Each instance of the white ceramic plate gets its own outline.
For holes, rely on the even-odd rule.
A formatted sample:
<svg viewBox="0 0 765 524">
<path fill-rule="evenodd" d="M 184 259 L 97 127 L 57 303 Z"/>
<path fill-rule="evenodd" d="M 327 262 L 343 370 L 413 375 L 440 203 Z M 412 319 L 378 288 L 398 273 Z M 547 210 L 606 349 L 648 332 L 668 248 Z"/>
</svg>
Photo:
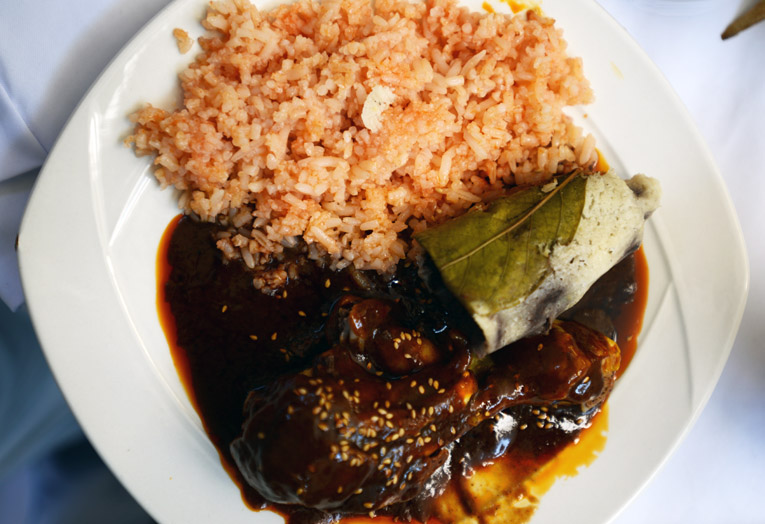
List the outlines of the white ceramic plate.
<svg viewBox="0 0 765 524">
<path fill-rule="evenodd" d="M 202 33 L 203 0 L 177 0 L 155 18 L 113 61 L 75 112 L 43 168 L 24 218 L 18 247 L 24 287 L 35 327 L 54 373 L 70 405 L 95 447 L 126 487 L 157 520 L 166 523 L 225 522 L 232 523 L 281 521 L 269 512 L 253 513 L 243 505 L 239 491 L 224 471 L 179 380 L 158 320 L 155 302 L 155 256 L 164 227 L 177 212 L 174 192 L 159 190 L 149 171 L 149 161 L 137 159 L 121 142 L 130 129 L 126 115 L 146 101 L 171 107 L 180 96 L 174 73 L 186 65 L 195 54 L 180 55 L 170 31 L 177 26 L 187 29 L 194 38 Z M 543 9 L 558 19 L 573 53 L 583 57 L 598 100 L 576 116 L 596 137 L 609 162 L 622 173 L 644 172 L 661 179 L 664 191 L 663 205 L 650 221 L 645 240 L 651 275 L 648 310 L 638 354 L 611 397 L 608 441 L 600 458 L 574 478 L 558 482 L 544 498 L 533 523 L 559 522 L 563 511 L 568 524 L 608 522 L 652 476 L 686 432 L 711 393 L 727 357 L 742 314 L 749 277 L 743 241 L 727 192 L 708 152 L 683 107 L 662 77 L 627 34 L 594 2 L 544 0 Z M 480 9 L 481 0 L 468 0 L 465 4 Z"/>
</svg>

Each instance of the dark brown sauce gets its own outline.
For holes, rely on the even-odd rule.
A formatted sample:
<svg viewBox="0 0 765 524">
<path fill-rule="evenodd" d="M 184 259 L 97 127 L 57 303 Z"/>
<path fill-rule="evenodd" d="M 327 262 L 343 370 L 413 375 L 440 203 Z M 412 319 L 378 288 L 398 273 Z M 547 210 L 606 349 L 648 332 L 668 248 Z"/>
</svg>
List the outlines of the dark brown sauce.
<svg viewBox="0 0 765 524">
<path fill-rule="evenodd" d="M 323 331 L 332 305 L 341 295 L 359 290 L 359 283 L 347 272 L 334 272 L 314 266 L 303 268 L 303 278 L 292 280 L 275 295 L 262 294 L 253 288 L 251 273 L 239 263 L 224 264 L 212 238 L 215 226 L 195 222 L 188 218 L 175 218 L 164 233 L 157 260 L 158 290 L 157 306 L 178 372 L 211 440 L 219 451 L 223 465 L 242 491 L 243 500 L 253 509 L 271 508 L 280 511 L 291 523 L 320 521 L 315 513 L 270 505 L 246 483 L 234 463 L 229 445 L 242 431 L 244 401 L 251 390 L 264 387 L 282 375 L 306 368 L 316 355 L 330 348 Z M 486 463 L 500 462 L 520 480 L 539 468 L 577 438 L 579 432 L 547 431 L 535 425 L 531 406 L 523 406 L 513 413 L 520 422 L 530 420 L 525 431 L 514 433 L 504 445 L 474 430 L 459 445 L 455 456 L 464 463 L 468 454 L 458 452 L 460 447 L 471 452 L 470 457 L 484 457 Z M 622 352 L 621 374 L 634 355 L 647 297 L 647 266 L 642 248 L 626 264 L 626 279 L 635 278 L 636 285 L 630 302 L 611 305 L 610 315 Z M 452 319 L 434 314 L 427 315 L 430 325 L 426 327 L 435 338 Z M 457 478 L 447 489 L 459 494 L 461 487 Z M 404 274 L 394 285 L 406 286 L 411 275 Z M 472 458 L 466 469 L 479 467 L 480 460 Z M 476 510 L 463 495 L 461 503 L 469 510 Z"/>
</svg>

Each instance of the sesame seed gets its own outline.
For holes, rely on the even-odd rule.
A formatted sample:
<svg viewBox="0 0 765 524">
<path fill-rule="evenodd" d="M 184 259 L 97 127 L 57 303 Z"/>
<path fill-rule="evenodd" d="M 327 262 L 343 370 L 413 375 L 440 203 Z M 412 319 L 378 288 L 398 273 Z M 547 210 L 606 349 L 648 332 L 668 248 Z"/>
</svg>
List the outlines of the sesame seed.
<svg viewBox="0 0 765 524">
<path fill-rule="evenodd" d="M 453 427 L 451 427 L 450 430 L 451 434 L 455 435 L 456 433 L 456 429 Z"/>
<path fill-rule="evenodd" d="M 225 313 L 227 311 L 228 307 L 227 305 L 223 305 L 222 309 L 221 310 L 222 313 Z"/>
<path fill-rule="evenodd" d="M 354 494 L 360 494 L 364 491 L 363 490 L 362 488 L 358 488 L 358 489 L 354 491 Z"/>
<path fill-rule="evenodd" d="M 412 359 L 412 357 L 409 353 L 405 353 L 404 356 L 407 359 Z"/>
<path fill-rule="evenodd" d="M 298 315 L 302 317 L 306 317 L 306 313 L 304 311 L 300 310 L 299 312 L 298 310 Z"/>
<path fill-rule="evenodd" d="M 543 420 L 547 419 L 547 414 L 543 413 L 541 413 L 537 418 L 541 420 Z"/>
<path fill-rule="evenodd" d="M 547 411 L 548 413 L 548 408 L 546 407 L 541 407 L 541 411 L 546 413 Z"/>
<path fill-rule="evenodd" d="M 590 381 L 590 377 L 588 376 L 587 376 L 583 379 L 582 383 L 588 383 Z"/>
<path fill-rule="evenodd" d="M 437 391 L 438 394 L 442 394 L 445 393 L 446 390 L 443 388 L 442 388 Z"/>
<path fill-rule="evenodd" d="M 539 420 L 536 424 L 536 425 L 538 428 L 542 428 L 544 427 L 544 423 L 540 421 Z"/>
<path fill-rule="evenodd" d="M 417 386 L 417 384 L 416 380 L 412 380 L 410 383 L 410 387 L 413 388 Z"/>
<path fill-rule="evenodd" d="M 448 407 L 448 411 L 450 414 L 454 412 L 454 408 L 453 405 L 450 404 Z"/>
<path fill-rule="evenodd" d="M 428 415 L 433 415 L 435 411 L 433 406 L 429 406 L 428 411 Z"/>
<path fill-rule="evenodd" d="M 254 335 L 249 335 L 249 338 L 254 341 L 258 340 L 258 339 L 257 335 L 256 335 L 252 334 Z"/>
<path fill-rule="evenodd" d="M 331 284 L 331 282 L 329 278 L 327 280 L 326 278 L 325 284 L 324 282 L 325 288 L 329 288 Z"/>
<path fill-rule="evenodd" d="M 424 394 L 425 393 L 425 389 L 424 388 L 421 384 L 418 389 L 418 390 L 420 394 Z"/>
<path fill-rule="evenodd" d="M 438 390 L 439 388 L 439 382 L 436 380 L 434 380 L 432 386 L 433 384 L 433 388 Z"/>
<path fill-rule="evenodd" d="M 391 390 L 392 388 L 392 386 L 390 382 L 386 382 L 386 388 L 387 390 Z"/>
<path fill-rule="evenodd" d="M 265 434 L 262 432 L 258 432 L 257 437 L 262 440 L 263 439 L 265 438 Z"/>
<path fill-rule="evenodd" d="M 343 492 L 343 487 L 341 486 L 339 486 L 337 490 L 337 493 L 340 494 Z"/>
<path fill-rule="evenodd" d="M 550 429 L 554 426 L 553 424 L 548 422 L 545 426 L 545 429 Z"/>
<path fill-rule="evenodd" d="M 362 504 L 364 505 L 364 507 L 368 508 L 372 508 L 374 504 L 371 502 L 366 502 Z"/>
<path fill-rule="evenodd" d="M 319 429 L 323 431 L 328 431 L 329 428 L 327 424 L 322 422 L 318 424 Z"/>
<path fill-rule="evenodd" d="M 533 415 L 539 415 L 540 413 L 541 412 L 537 409 L 533 409 L 532 412 Z"/>
<path fill-rule="evenodd" d="M 302 495 L 304 493 L 304 489 L 302 488 L 298 488 L 296 491 L 297 495 Z"/>
<path fill-rule="evenodd" d="M 433 424 L 432 424 L 428 427 L 430 428 L 432 432 L 436 432 L 437 430 L 436 426 Z"/>
<path fill-rule="evenodd" d="M 528 425 L 524 423 L 524 424 L 521 425 L 519 429 L 522 430 L 523 430 L 527 429 Z"/>
<path fill-rule="evenodd" d="M 542 343 L 540 343 L 537 347 L 537 351 L 541 351 L 543 348 L 544 347 Z"/>
<path fill-rule="evenodd" d="M 272 341 L 276 340 L 277 336 L 277 332 L 275 332 L 271 335 L 271 339 Z"/>
</svg>

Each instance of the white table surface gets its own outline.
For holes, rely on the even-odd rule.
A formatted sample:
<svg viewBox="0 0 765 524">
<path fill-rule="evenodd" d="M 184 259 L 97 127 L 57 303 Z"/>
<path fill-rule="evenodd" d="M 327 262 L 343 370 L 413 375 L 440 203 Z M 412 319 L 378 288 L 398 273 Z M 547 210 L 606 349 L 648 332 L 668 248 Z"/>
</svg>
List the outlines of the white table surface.
<svg viewBox="0 0 765 524">
<path fill-rule="evenodd" d="M 765 22 L 723 43 L 719 35 L 731 19 L 754 0 L 598 0 L 632 35 L 662 71 L 682 99 L 702 133 L 726 181 L 746 238 L 752 280 L 747 307 L 731 356 L 710 402 L 681 445 L 649 484 L 614 522 L 619 523 L 765 523 L 765 506 L 759 502 L 765 492 L 765 346 L 765 276 L 761 268 L 765 265 L 765 38 Z M 19 164 L 31 169 L 50 146 L 70 113 L 98 73 L 134 32 L 165 4 L 165 0 L 88 0 L 89 15 L 75 23 L 76 30 L 62 31 L 62 22 L 71 23 L 75 16 L 58 14 L 61 4 L 52 0 L 0 5 L 0 81 L 7 81 L 21 62 L 45 55 L 22 75 L 17 75 L 0 95 L 18 94 L 19 110 L 38 142 L 20 152 Z M 51 475 L 49 463 L 32 462 L 41 452 L 28 451 L 3 479 L 2 438 L 9 433 L 0 408 L 0 522 L 22 523 L 100 522 L 90 503 L 69 504 L 65 513 L 34 508 L 36 500 L 45 500 L 28 491 L 41 485 L 33 479 L 44 476 L 46 489 L 61 493 L 70 501 L 76 499 L 79 487 L 97 480 L 102 487 L 113 481 L 105 471 L 83 480 L 83 475 Z M 0 348 L 29 343 L 24 308 L 19 312 L 1 311 Z M 33 174 L 0 186 L 0 212 L 9 213 L 8 201 L 17 204 L 29 188 Z M 105 498 L 113 508 L 120 504 L 127 522 L 141 519 L 140 512 L 122 500 L 124 492 Z M 40 88 L 40 78 L 67 83 L 55 94 Z M 45 375 L 44 364 L 38 357 L 26 369 L 30 375 Z M 14 278 L 11 270 L 1 269 L 0 289 L 12 293 L 12 286 L 1 287 Z M 43 31 L 30 22 L 40 14 L 49 25 Z M 49 389 L 56 390 L 49 376 L 39 380 Z M 60 76 L 63 64 L 72 65 L 69 76 Z M 13 232 L 0 229 L 0 240 L 6 241 Z M 84 12 L 80 2 L 66 8 Z M 65 413 L 59 425 L 67 428 Z"/>
</svg>

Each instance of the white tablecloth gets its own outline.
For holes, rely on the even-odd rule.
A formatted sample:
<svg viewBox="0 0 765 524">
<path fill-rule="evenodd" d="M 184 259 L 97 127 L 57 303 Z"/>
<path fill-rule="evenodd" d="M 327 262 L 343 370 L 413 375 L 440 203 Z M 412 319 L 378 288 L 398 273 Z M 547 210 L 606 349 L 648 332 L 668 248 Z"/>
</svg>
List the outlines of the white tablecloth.
<svg viewBox="0 0 765 524">
<path fill-rule="evenodd" d="M 38 169 L 70 113 L 107 62 L 143 24 L 166 4 L 166 0 L 85 0 L 63 4 L 50 0 L 0 4 L 0 281 L 0 523 L 137 522 L 149 520 L 89 449 L 48 371 L 24 308 L 13 246 L 23 208 Z M 661 69 L 691 113 L 726 180 L 746 237 L 752 274 L 748 304 L 737 340 L 720 382 L 702 416 L 665 466 L 616 520 L 620 524 L 651 522 L 738 523 L 765 523 L 765 508 L 759 501 L 765 490 L 765 351 L 765 323 L 761 312 L 765 310 L 765 179 L 765 22 L 724 43 L 719 36 L 729 21 L 754 0 L 598 0 L 626 28 Z"/>
</svg>

